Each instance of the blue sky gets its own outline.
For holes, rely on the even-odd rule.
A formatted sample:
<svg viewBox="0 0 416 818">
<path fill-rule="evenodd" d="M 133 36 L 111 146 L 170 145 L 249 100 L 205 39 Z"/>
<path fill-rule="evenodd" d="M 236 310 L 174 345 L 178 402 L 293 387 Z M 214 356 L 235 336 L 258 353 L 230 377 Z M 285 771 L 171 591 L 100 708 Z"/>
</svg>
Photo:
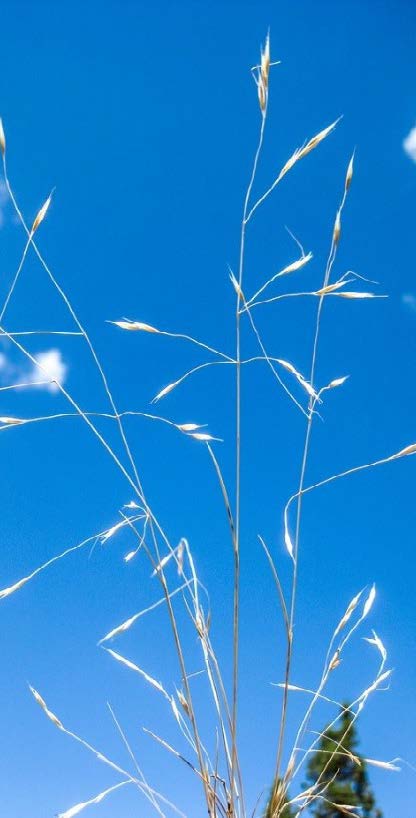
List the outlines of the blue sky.
<svg viewBox="0 0 416 818">
<path fill-rule="evenodd" d="M 321 2 L 2 3 L 0 109 L 7 135 L 9 173 L 20 205 L 30 221 L 54 185 L 55 196 L 38 242 L 94 339 L 120 408 L 147 411 L 155 392 L 207 358 L 202 351 L 172 339 L 119 332 L 105 321 L 126 316 L 173 331 L 187 333 L 234 354 L 234 300 L 227 269 L 236 267 L 242 203 L 259 124 L 256 91 L 249 72 L 270 25 L 273 57 L 282 61 L 273 71 L 266 139 L 255 190 L 262 193 L 297 146 L 343 114 L 343 119 L 322 146 L 297 165 L 258 213 L 248 234 L 246 280 L 249 292 L 297 256 L 287 225 L 315 258 L 287 284 L 295 289 L 316 289 L 321 283 L 335 214 L 351 152 L 356 149 L 355 169 L 334 276 L 351 269 L 374 281 L 388 299 L 358 302 L 334 298 L 325 303 L 317 375 L 319 384 L 349 373 L 347 384 L 329 396 L 314 429 L 306 482 L 388 455 L 415 441 L 416 285 L 414 259 L 416 164 L 403 142 L 416 124 L 416 12 L 411 2 Z M 117 777 L 51 726 L 29 696 L 27 682 L 38 688 L 65 723 L 120 762 L 128 761 L 105 705 L 110 700 L 150 780 L 193 816 L 197 816 L 193 778 L 140 731 L 144 723 L 174 742 L 176 732 L 156 694 L 95 646 L 106 631 L 159 597 L 144 561 L 122 562 L 132 542 L 122 534 L 91 552 L 84 550 L 55 566 L 1 604 L 1 801 L 7 818 L 51 816 L 117 782 Z M 315 686 L 330 633 L 351 598 L 362 586 L 375 580 L 379 594 L 363 636 L 374 626 L 387 646 L 394 675 L 389 693 L 375 695 L 360 723 L 361 747 L 368 756 L 387 759 L 400 755 L 415 765 L 414 458 L 405 459 L 316 492 L 304 501 L 294 677 L 296 683 Z M 291 568 L 283 545 L 282 508 L 298 482 L 304 419 L 260 365 L 244 371 L 242 560 L 243 568 L 240 741 L 249 804 L 271 780 L 280 694 L 269 684 L 283 675 L 283 641 L 272 583 L 255 536 L 264 534 L 287 585 Z M 132 493 L 81 421 L 64 419 L 2 432 L 1 587 L 6 587 L 61 550 L 113 524 Z M 129 419 L 127 429 L 151 501 L 174 541 L 187 535 L 212 602 L 214 639 L 229 674 L 231 554 L 221 500 L 205 447 L 165 426 Z M 233 477 L 234 384 L 230 367 L 211 367 L 167 397 L 157 409 L 176 422 L 198 421 L 225 441 L 217 449 L 227 480 Z M 309 370 L 316 301 L 291 299 L 259 309 L 258 317 L 268 348 L 305 372 Z M 7 331 L 73 328 L 63 306 L 31 252 L 4 320 Z M 107 411 L 105 396 L 81 339 L 38 336 L 26 342 L 33 355 L 53 353 L 66 385 L 86 410 Z M 173 689 L 178 677 L 163 615 L 158 612 L 114 645 Z M 413 818 L 414 772 L 405 767 L 400 775 L 373 770 L 372 781 L 386 818 Z M 377 658 L 359 637 L 331 686 L 334 697 L 353 697 L 373 675 Z M 4 297 L 24 247 L 24 236 L 0 187 L 1 293 Z M 29 417 L 68 410 L 63 398 L 49 389 L 1 393 L 1 415 Z M 114 818 L 151 815 L 150 809 L 128 787 L 88 813 Z M 1 346 L 2 383 L 34 376 L 27 362 L 5 343 Z M 194 635 L 186 641 L 194 670 L 200 667 Z M 290 713 L 292 730 L 304 702 L 294 698 Z M 328 710 L 318 710 L 314 728 L 324 725 Z M 245 330 L 244 347 L 249 355 L 256 348 Z M 101 426 L 118 447 L 114 428 Z"/>
</svg>

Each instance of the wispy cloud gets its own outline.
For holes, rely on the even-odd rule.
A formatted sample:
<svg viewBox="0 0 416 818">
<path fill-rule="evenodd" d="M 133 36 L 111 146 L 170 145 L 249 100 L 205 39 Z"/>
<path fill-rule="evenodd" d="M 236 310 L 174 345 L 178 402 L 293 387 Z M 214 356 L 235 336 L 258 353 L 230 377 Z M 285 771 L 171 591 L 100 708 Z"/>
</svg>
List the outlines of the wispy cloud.
<svg viewBox="0 0 416 818">
<path fill-rule="evenodd" d="M 411 129 L 409 133 L 403 141 L 403 146 L 404 150 L 411 159 L 416 163 L 416 126 Z"/>
<path fill-rule="evenodd" d="M 406 293 L 401 296 L 401 300 L 404 307 L 409 311 L 416 314 L 416 295 L 412 293 Z"/>
<path fill-rule="evenodd" d="M 35 354 L 38 366 L 30 362 L 28 365 L 15 363 L 5 352 L 0 352 L 0 381 L 2 385 L 17 384 L 24 384 L 38 388 L 44 389 L 54 394 L 59 390 L 56 381 L 62 384 L 65 382 L 68 372 L 68 368 L 59 349 L 54 348 Z"/>
</svg>

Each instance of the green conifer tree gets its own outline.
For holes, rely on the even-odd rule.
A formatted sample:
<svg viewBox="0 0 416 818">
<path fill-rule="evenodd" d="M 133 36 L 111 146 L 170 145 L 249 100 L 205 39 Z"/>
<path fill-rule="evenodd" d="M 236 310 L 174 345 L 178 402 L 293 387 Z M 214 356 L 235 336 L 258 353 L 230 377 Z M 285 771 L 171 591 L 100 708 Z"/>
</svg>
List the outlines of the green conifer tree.
<svg viewBox="0 0 416 818">
<path fill-rule="evenodd" d="M 337 809 L 336 804 L 355 807 L 358 814 L 364 818 L 382 818 L 382 812 L 376 807 L 375 798 L 368 781 L 367 765 L 357 751 L 358 743 L 357 733 L 351 712 L 343 708 L 342 714 L 339 720 L 339 726 L 325 730 L 317 748 L 317 752 L 311 754 L 307 769 L 307 779 L 306 786 L 312 786 L 320 779 L 321 785 L 328 784 L 323 798 L 316 799 L 311 808 L 311 814 L 316 818 L 345 818 L 345 810 Z"/>
</svg>

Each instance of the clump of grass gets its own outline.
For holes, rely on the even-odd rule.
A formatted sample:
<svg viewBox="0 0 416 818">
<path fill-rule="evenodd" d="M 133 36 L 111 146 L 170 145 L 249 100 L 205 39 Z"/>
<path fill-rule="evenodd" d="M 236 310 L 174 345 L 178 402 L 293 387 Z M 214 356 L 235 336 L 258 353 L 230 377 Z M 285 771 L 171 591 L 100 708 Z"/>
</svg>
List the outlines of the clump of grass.
<svg viewBox="0 0 416 818">
<path fill-rule="evenodd" d="M 262 195 L 252 199 L 267 120 L 272 62 L 268 34 L 257 65 L 252 70 L 258 96 L 259 134 L 243 205 L 237 272 L 229 274 L 236 299 L 234 316 L 235 348 L 232 354 L 187 333 L 159 329 L 139 319 L 112 318 L 111 323 L 121 332 L 146 333 L 188 342 L 209 357 L 160 389 L 153 402 L 161 402 L 185 381 L 213 366 L 231 366 L 235 376 L 235 477 L 232 485 L 227 485 L 221 466 L 220 449 L 213 446 L 221 439 L 205 429 L 207 424 L 137 411 L 119 411 L 98 355 L 70 300 L 47 263 L 34 238 L 46 218 L 51 199 L 49 195 L 30 228 L 22 214 L 9 181 L 5 132 L 0 120 L 0 143 L 5 181 L 14 209 L 26 234 L 25 248 L 0 311 L 0 333 L 31 363 L 38 366 L 42 383 L 49 383 L 48 374 L 19 338 L 29 333 L 8 331 L 5 326 L 7 311 L 29 251 L 33 251 L 73 321 L 74 329 L 60 334 L 80 336 L 89 351 L 109 404 L 107 413 L 83 407 L 59 380 L 53 382 L 68 404 L 68 411 L 39 417 L 0 417 L 0 431 L 17 433 L 23 425 L 75 417 L 85 424 L 121 474 L 134 498 L 123 507 L 112 526 L 63 551 L 0 591 L 1 600 L 23 589 L 26 584 L 61 559 L 95 541 L 107 542 L 123 529 L 130 532 L 135 547 L 123 557 L 127 564 L 140 554 L 149 562 L 152 577 L 160 587 L 160 597 L 152 604 L 116 624 L 97 643 L 124 670 L 134 672 L 166 702 L 166 718 L 173 718 L 189 754 L 185 755 L 151 729 L 146 731 L 160 746 L 195 775 L 201 786 L 201 801 L 210 818 L 245 818 L 259 808 L 244 803 L 245 775 L 239 760 L 239 654 L 244 632 L 240 626 L 241 556 L 241 382 L 246 365 L 266 364 L 278 386 L 305 418 L 302 458 L 297 486 L 282 510 L 285 545 L 292 570 L 288 588 L 281 582 L 273 553 L 260 532 L 258 536 L 269 563 L 281 607 L 286 640 L 283 679 L 278 685 L 282 692 L 281 709 L 277 730 L 272 790 L 267 815 L 278 818 L 289 802 L 299 816 L 326 792 L 321 776 L 312 788 L 295 790 L 308 754 L 316 750 L 321 733 L 308 744 L 308 727 L 317 702 L 323 701 L 339 710 L 340 704 L 327 695 L 327 683 L 340 664 L 347 646 L 371 611 L 376 593 L 375 586 L 359 591 L 348 604 L 331 637 L 316 690 L 292 682 L 292 669 L 304 497 L 328 484 L 416 453 L 415 442 L 371 462 L 350 467 L 308 485 L 306 477 L 311 438 L 317 411 L 328 391 L 342 387 L 348 376 L 335 377 L 326 385 L 317 384 L 317 363 L 320 350 L 322 312 L 329 298 L 359 300 L 383 297 L 360 289 L 360 278 L 351 272 L 333 281 L 332 274 L 341 237 L 343 214 L 354 176 L 354 156 L 348 160 L 322 281 L 314 290 L 285 291 L 271 295 L 273 284 L 290 281 L 292 274 L 300 275 L 312 258 L 295 238 L 301 255 L 263 282 L 251 296 L 244 294 L 252 289 L 245 273 L 245 253 L 249 227 L 260 207 L 296 165 L 333 136 L 338 120 L 325 127 L 294 151 Z M 161 422 L 206 448 L 209 467 L 214 468 L 227 518 L 234 565 L 232 600 L 233 627 L 231 680 L 225 680 L 210 634 L 211 610 L 198 576 L 193 553 L 186 536 L 174 545 L 149 503 L 124 424 L 126 415 Z M 317 303 L 309 372 L 305 376 L 294 363 L 269 353 L 255 319 L 259 309 L 284 299 L 312 297 Z M 173 692 L 136 663 L 108 646 L 160 605 L 165 607 L 178 663 L 178 685 Z M 129 755 L 133 768 L 127 771 L 70 729 L 49 708 L 41 694 L 30 688 L 35 700 L 53 724 L 120 776 L 120 782 L 61 813 L 60 818 L 71 818 L 127 785 L 136 787 L 160 816 L 179 808 L 149 785 L 111 708 L 111 715 Z M 210 736 L 202 735 L 200 713 L 207 705 L 194 699 L 189 668 L 189 655 L 173 600 L 180 601 L 196 634 L 214 717 Z M 387 684 L 392 670 L 386 670 L 387 650 L 375 630 L 366 641 L 379 653 L 378 671 L 348 709 L 355 723 L 373 693 Z M 310 700 L 297 727 L 291 747 L 286 742 L 290 693 L 305 693 Z M 96 421 L 103 418 L 117 427 L 127 465 L 123 462 Z M 243 356 L 243 324 L 253 336 L 259 354 L 248 358 Z M 368 763 L 390 770 L 397 769 L 397 763 L 369 758 Z M 327 761 L 343 752 L 342 739 Z M 173 582 L 166 569 L 168 565 L 176 567 L 176 578 Z M 24 385 L 13 383 L 1 388 L 12 390 Z M 346 707 L 342 708 L 330 726 L 335 724 Z M 214 757 L 206 748 L 215 743 Z"/>
</svg>

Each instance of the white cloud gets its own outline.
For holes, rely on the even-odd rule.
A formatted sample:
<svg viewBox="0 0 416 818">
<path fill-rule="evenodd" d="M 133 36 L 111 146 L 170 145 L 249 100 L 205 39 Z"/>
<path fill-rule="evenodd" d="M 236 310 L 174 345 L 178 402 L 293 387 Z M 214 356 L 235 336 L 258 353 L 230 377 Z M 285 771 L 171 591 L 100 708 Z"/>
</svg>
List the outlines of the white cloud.
<svg viewBox="0 0 416 818">
<path fill-rule="evenodd" d="M 15 363 L 6 353 L 0 351 L 0 380 L 3 385 L 16 384 L 26 384 L 35 386 L 53 393 L 58 392 L 58 387 L 55 381 L 63 384 L 66 379 L 68 368 L 59 349 L 51 349 L 34 355 L 39 365 L 31 364 L 28 365 Z"/>
<path fill-rule="evenodd" d="M 416 127 L 413 127 L 409 133 L 403 141 L 403 146 L 404 150 L 411 159 L 416 163 Z"/>
<path fill-rule="evenodd" d="M 63 384 L 66 378 L 68 368 L 64 361 L 60 350 L 56 349 L 53 349 L 37 354 L 36 358 L 38 362 L 39 366 L 33 365 L 27 374 L 25 382 L 34 383 L 45 379 L 45 372 L 46 377 Z M 53 382 L 44 386 L 50 391 L 54 392 L 58 391 L 57 383 Z"/>
<path fill-rule="evenodd" d="M 416 295 L 412 293 L 406 293 L 401 296 L 401 300 L 404 307 L 410 311 L 416 314 Z"/>
</svg>

